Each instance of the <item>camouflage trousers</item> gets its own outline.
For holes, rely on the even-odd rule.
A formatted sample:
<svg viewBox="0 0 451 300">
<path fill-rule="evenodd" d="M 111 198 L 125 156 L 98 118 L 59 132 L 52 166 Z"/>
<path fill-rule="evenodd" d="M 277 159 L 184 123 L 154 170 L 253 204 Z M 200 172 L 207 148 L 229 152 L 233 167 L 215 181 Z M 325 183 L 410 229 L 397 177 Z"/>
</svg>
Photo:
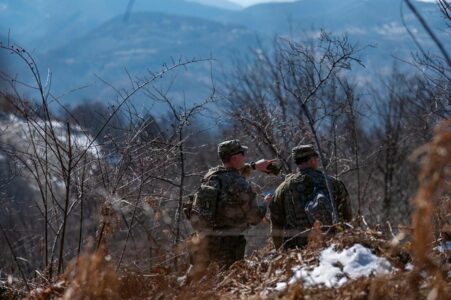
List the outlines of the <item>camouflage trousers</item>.
<svg viewBox="0 0 451 300">
<path fill-rule="evenodd" d="M 211 262 L 212 263 L 216 263 L 221 268 L 228 267 L 234 263 L 235 261 L 243 259 L 245 251 L 246 241 L 243 235 L 225 236 L 206 235 L 198 234 L 191 239 L 189 244 L 190 260 L 192 267 L 189 276 L 193 279 L 197 278 L 198 280 L 204 274 Z"/>
<path fill-rule="evenodd" d="M 208 236 L 207 239 L 209 260 L 216 262 L 221 266 L 225 266 L 227 267 L 234 263 L 235 261 L 243 259 L 245 251 L 246 241 L 243 235 L 236 236 Z"/>
</svg>

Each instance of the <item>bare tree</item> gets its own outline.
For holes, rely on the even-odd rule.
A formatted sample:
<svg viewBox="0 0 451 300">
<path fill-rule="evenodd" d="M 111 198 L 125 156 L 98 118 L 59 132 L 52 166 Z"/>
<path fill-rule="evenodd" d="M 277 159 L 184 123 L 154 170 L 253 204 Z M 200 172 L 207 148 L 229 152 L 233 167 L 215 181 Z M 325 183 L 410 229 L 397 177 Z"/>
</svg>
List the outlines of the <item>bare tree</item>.
<svg viewBox="0 0 451 300">
<path fill-rule="evenodd" d="M 304 46 L 300 44 L 292 42 L 288 42 L 288 47 L 284 52 L 284 59 L 283 64 L 279 66 L 279 71 L 282 75 L 284 89 L 297 101 L 301 109 L 307 120 L 314 139 L 320 153 L 321 153 L 321 147 L 315 126 L 316 121 L 308 105 L 309 102 L 314 102 L 317 98 L 319 90 L 326 85 L 327 81 L 335 76 L 341 71 L 350 68 L 353 61 L 360 63 L 358 59 L 354 57 L 356 49 L 345 37 L 339 39 L 331 37 L 323 30 L 317 46 L 313 48 Z M 324 157 L 321 157 L 324 170 Z"/>
<path fill-rule="evenodd" d="M 322 30 L 319 39 L 302 43 L 283 39 L 276 40 L 273 52 L 259 50 L 254 53 L 253 61 L 238 66 L 235 71 L 234 78 L 228 85 L 229 93 L 228 97 L 230 102 L 227 106 L 227 114 L 240 125 L 239 129 L 246 135 L 252 137 L 253 144 L 257 146 L 260 153 L 268 153 L 283 160 L 287 171 L 291 170 L 289 162 L 291 148 L 301 143 L 315 143 L 321 155 L 322 166 L 327 177 L 327 165 L 323 152 L 322 141 L 327 135 L 325 130 L 327 123 L 332 123 L 333 133 L 338 119 L 348 104 L 338 101 L 332 101 L 340 91 L 346 90 L 344 85 L 336 85 L 342 71 L 350 69 L 353 62 L 362 64 L 356 56 L 359 49 L 348 41 L 346 36 L 339 38 L 333 37 Z M 337 156 L 337 137 L 334 133 L 333 138 L 335 147 L 333 153 Z M 338 164 L 335 156 L 335 173 L 338 174 Z M 334 216 L 334 221 L 338 221 L 336 210 Z M 350 87 L 343 94 L 350 93 Z M 357 149 L 356 144 L 355 140 L 353 149 Z"/>
<path fill-rule="evenodd" d="M 98 174 L 105 189 L 97 192 L 113 195 L 130 193 L 136 200 L 130 224 L 126 222 L 129 227 L 128 239 L 134 223 L 138 203 L 142 200 L 145 185 L 154 177 L 148 175 L 143 162 L 146 158 L 140 157 L 134 161 L 126 157 L 137 151 L 129 145 L 121 148 L 119 153 L 125 158 L 117 170 L 115 179 L 110 177 L 111 164 L 110 157 L 103 155 L 99 141 L 110 141 L 113 149 L 119 139 L 110 135 L 106 128 L 128 105 L 129 100 L 139 91 L 178 67 L 184 66 L 201 60 L 176 61 L 173 66 L 164 66 L 160 72 L 154 73 L 134 84 L 127 90 L 115 90 L 120 97 L 119 102 L 103 120 L 102 124 L 90 135 L 80 126 L 78 121 L 67 108 L 60 104 L 58 98 L 54 97 L 50 90 L 51 72 L 43 82 L 39 69 L 31 54 L 24 49 L 10 44 L 6 45 L 1 44 L 0 48 L 20 58 L 31 72 L 35 85 L 26 84 L 4 73 L 0 76 L 6 81 L 15 95 L 11 97 L 2 92 L 2 97 L 9 99 L 8 103 L 16 112 L 14 126 L 5 128 L 8 134 L 16 133 L 19 125 L 24 140 L 19 143 L 2 145 L 2 151 L 17 161 L 27 179 L 34 181 L 42 199 L 35 204 L 43 219 L 44 261 L 42 269 L 48 270 L 48 277 L 52 279 L 55 262 L 58 273 L 62 273 L 65 259 L 81 254 L 84 219 L 90 217 L 85 214 L 93 209 L 85 205 L 87 196 L 94 196 L 93 189 L 97 189 L 90 178 L 93 174 Z M 17 86 L 28 88 L 38 93 L 39 105 L 30 105 L 20 97 Z M 59 121 L 50 108 L 50 99 L 61 105 L 62 109 L 67 112 L 68 122 Z M 104 221 L 98 232 L 98 244 L 103 243 L 108 229 Z M 132 142 L 137 132 L 128 131 L 128 141 Z M 41 235 L 37 227 L 29 238 Z M 77 231 L 78 241 L 67 238 Z M 30 256 L 32 256 L 33 247 L 27 247 Z M 99 200 L 108 202 L 105 196 L 101 196 Z M 199 109 L 193 108 L 189 114 L 193 114 Z M 124 246 L 120 260 L 126 250 Z M 151 163 L 155 160 L 151 158 L 147 160 Z M 73 212 L 79 212 L 78 218 Z M 180 148 L 177 143 L 173 148 Z M 78 222 L 78 227 L 71 226 Z"/>
</svg>

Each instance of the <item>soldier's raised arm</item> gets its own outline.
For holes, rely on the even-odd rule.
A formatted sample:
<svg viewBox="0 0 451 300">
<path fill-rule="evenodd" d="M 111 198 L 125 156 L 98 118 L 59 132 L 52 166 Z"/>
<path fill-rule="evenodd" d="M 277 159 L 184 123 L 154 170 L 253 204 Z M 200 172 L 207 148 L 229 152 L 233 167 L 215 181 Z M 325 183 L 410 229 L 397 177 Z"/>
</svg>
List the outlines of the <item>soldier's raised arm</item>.
<svg viewBox="0 0 451 300">
<path fill-rule="evenodd" d="M 253 170 L 257 170 L 264 173 L 271 173 L 271 170 L 267 168 L 269 167 L 274 160 L 260 159 L 259 161 L 255 162 L 253 161 L 249 163 L 246 163 L 242 169 L 240 171 L 241 175 L 245 177 L 251 176 L 250 175 Z"/>
</svg>

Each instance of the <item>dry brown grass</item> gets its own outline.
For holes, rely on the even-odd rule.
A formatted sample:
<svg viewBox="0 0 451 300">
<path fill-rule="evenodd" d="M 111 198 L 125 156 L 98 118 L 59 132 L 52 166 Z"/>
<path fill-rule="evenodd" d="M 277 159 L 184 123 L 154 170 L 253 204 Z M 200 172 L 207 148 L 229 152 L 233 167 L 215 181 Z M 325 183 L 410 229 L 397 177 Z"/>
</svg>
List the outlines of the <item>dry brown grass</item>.
<svg viewBox="0 0 451 300">
<path fill-rule="evenodd" d="M 106 243 L 109 237 L 114 233 L 117 228 L 119 224 L 119 217 L 116 212 L 113 208 L 111 202 L 105 201 L 101 207 L 101 219 L 96 233 L 97 247 L 106 247 Z"/>
<path fill-rule="evenodd" d="M 327 245 L 334 244 L 343 249 L 357 242 L 373 250 L 375 254 L 387 258 L 399 271 L 389 276 L 356 279 L 338 288 L 306 288 L 300 283 L 290 286 L 285 292 L 278 292 L 273 289 L 277 282 L 286 281 L 293 275 L 291 268 L 301 264 L 315 265 L 318 261 L 320 250 L 312 247 L 300 250 L 292 250 L 280 253 L 269 247 L 256 252 L 245 260 L 237 262 L 225 271 L 221 271 L 214 265 L 205 270 L 204 278 L 183 286 L 178 279 L 184 273 L 177 273 L 169 268 L 158 267 L 153 269 L 149 274 L 145 274 L 124 270 L 117 276 L 109 262 L 105 261 L 105 254 L 96 253 L 82 257 L 77 267 L 70 265 L 63 279 L 64 284 L 59 289 L 52 287 L 47 289 L 40 299 L 60 298 L 65 299 L 91 299 L 208 299 L 216 298 L 225 299 L 328 299 L 404 299 L 411 294 L 411 280 L 412 272 L 404 271 L 407 263 L 411 260 L 409 243 L 399 243 L 395 248 L 382 233 L 371 229 L 366 230 L 357 229 L 343 232 L 323 241 Z M 431 294 L 437 293 L 440 297 L 430 299 L 445 299 L 439 292 L 449 290 L 449 283 L 436 276 L 421 278 L 416 294 L 416 298 L 425 299 Z"/>
<path fill-rule="evenodd" d="M 417 151 L 416 158 L 421 154 L 425 153 L 419 177 L 420 186 L 414 200 L 415 206 L 415 210 L 412 217 L 412 221 L 414 232 L 412 252 L 415 265 L 415 270 L 412 275 L 411 282 L 411 287 L 412 297 L 415 297 L 418 293 L 419 284 L 421 280 L 421 272 L 427 272 L 431 277 L 435 278 L 434 288 L 437 292 L 437 299 L 449 299 L 450 293 L 442 279 L 446 276 L 439 262 L 432 255 L 433 242 L 438 238 L 434 236 L 433 215 L 436 201 L 448 187 L 449 183 L 451 160 L 451 120 L 447 120 L 439 125 L 436 129 L 434 138 L 429 144 Z"/>
<path fill-rule="evenodd" d="M 119 280 L 113 266 L 110 262 L 111 256 L 107 255 L 106 251 L 103 248 L 91 255 L 85 255 L 79 258 L 79 260 L 74 262 L 67 268 L 63 278 L 67 285 L 64 293 L 62 299 L 68 300 L 71 299 L 119 299 Z"/>
<path fill-rule="evenodd" d="M 92 254 L 83 256 L 68 267 L 60 283 L 54 284 L 30 294 L 30 299 L 208 299 L 216 298 L 229 299 L 348 299 L 451 299 L 451 284 L 447 278 L 449 269 L 449 256 L 441 254 L 432 249 L 437 238 L 446 239 L 450 227 L 449 220 L 449 177 L 451 157 L 451 119 L 438 127 L 434 138 L 430 144 L 420 149 L 416 156 L 423 155 L 422 168 L 419 176 L 420 187 L 414 201 L 415 210 L 412 216 L 413 227 L 402 227 L 401 234 L 394 238 L 377 229 L 369 228 L 365 229 L 359 228 L 339 232 L 333 236 L 321 234 L 321 230 L 317 225 L 310 236 L 308 248 L 277 252 L 269 246 L 255 252 L 245 260 L 239 261 L 223 272 L 215 265 L 211 265 L 202 272 L 202 276 L 196 281 L 183 284 L 181 280 L 182 273 L 167 267 L 155 267 L 147 274 L 133 272 L 124 269 L 119 276 L 114 270 L 104 247 Z M 293 274 L 291 268 L 297 265 L 313 265 L 318 263 L 321 248 L 334 244 L 339 248 L 346 248 L 358 242 L 370 249 L 377 255 L 386 258 L 398 271 L 383 277 L 371 277 L 352 280 L 338 288 L 315 287 L 306 289 L 302 283 L 290 285 L 287 290 L 278 293 L 274 288 L 277 282 L 286 282 Z M 104 226 L 108 235 L 114 224 L 114 217 L 106 208 Z M 406 270 L 405 265 L 412 261 L 415 266 L 413 271 Z M 434 224 L 440 223 L 439 230 L 434 234 Z M 434 211 L 439 211 L 441 216 L 434 215 Z"/>
<path fill-rule="evenodd" d="M 308 239 L 308 245 L 309 249 L 313 250 L 321 248 L 325 245 L 323 233 L 321 229 L 321 223 L 318 221 L 316 221 L 313 226 L 311 231 L 309 232 Z"/>
</svg>

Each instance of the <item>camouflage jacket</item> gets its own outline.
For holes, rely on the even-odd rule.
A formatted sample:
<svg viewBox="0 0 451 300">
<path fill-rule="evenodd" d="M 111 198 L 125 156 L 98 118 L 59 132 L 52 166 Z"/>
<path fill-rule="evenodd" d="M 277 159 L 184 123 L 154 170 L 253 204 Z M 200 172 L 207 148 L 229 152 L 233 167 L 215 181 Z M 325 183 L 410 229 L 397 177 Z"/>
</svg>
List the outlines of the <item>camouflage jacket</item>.
<svg viewBox="0 0 451 300">
<path fill-rule="evenodd" d="M 313 225 L 308 220 L 305 210 L 306 201 L 308 196 L 313 193 L 314 187 L 313 180 L 325 184 L 324 174 L 320 171 L 307 168 L 299 171 L 298 173 L 288 175 L 283 183 L 280 184 L 276 191 L 270 206 L 272 228 L 271 233 L 276 249 L 282 245 L 284 238 L 292 236 L 309 228 Z M 348 221 L 352 219 L 352 214 L 349 199 L 349 195 L 343 182 L 329 176 L 329 180 L 332 190 L 340 221 Z"/>
<path fill-rule="evenodd" d="M 215 219 L 216 227 L 211 229 L 224 231 L 225 235 L 228 232 L 239 233 L 246 229 L 249 225 L 256 225 L 262 220 L 266 213 L 266 206 L 259 206 L 257 203 L 256 194 L 253 190 L 249 182 L 242 176 L 238 170 L 226 168 L 222 166 L 218 166 L 209 170 L 202 180 L 202 183 L 214 187 L 220 191 L 217 202 L 215 212 Z"/>
</svg>

